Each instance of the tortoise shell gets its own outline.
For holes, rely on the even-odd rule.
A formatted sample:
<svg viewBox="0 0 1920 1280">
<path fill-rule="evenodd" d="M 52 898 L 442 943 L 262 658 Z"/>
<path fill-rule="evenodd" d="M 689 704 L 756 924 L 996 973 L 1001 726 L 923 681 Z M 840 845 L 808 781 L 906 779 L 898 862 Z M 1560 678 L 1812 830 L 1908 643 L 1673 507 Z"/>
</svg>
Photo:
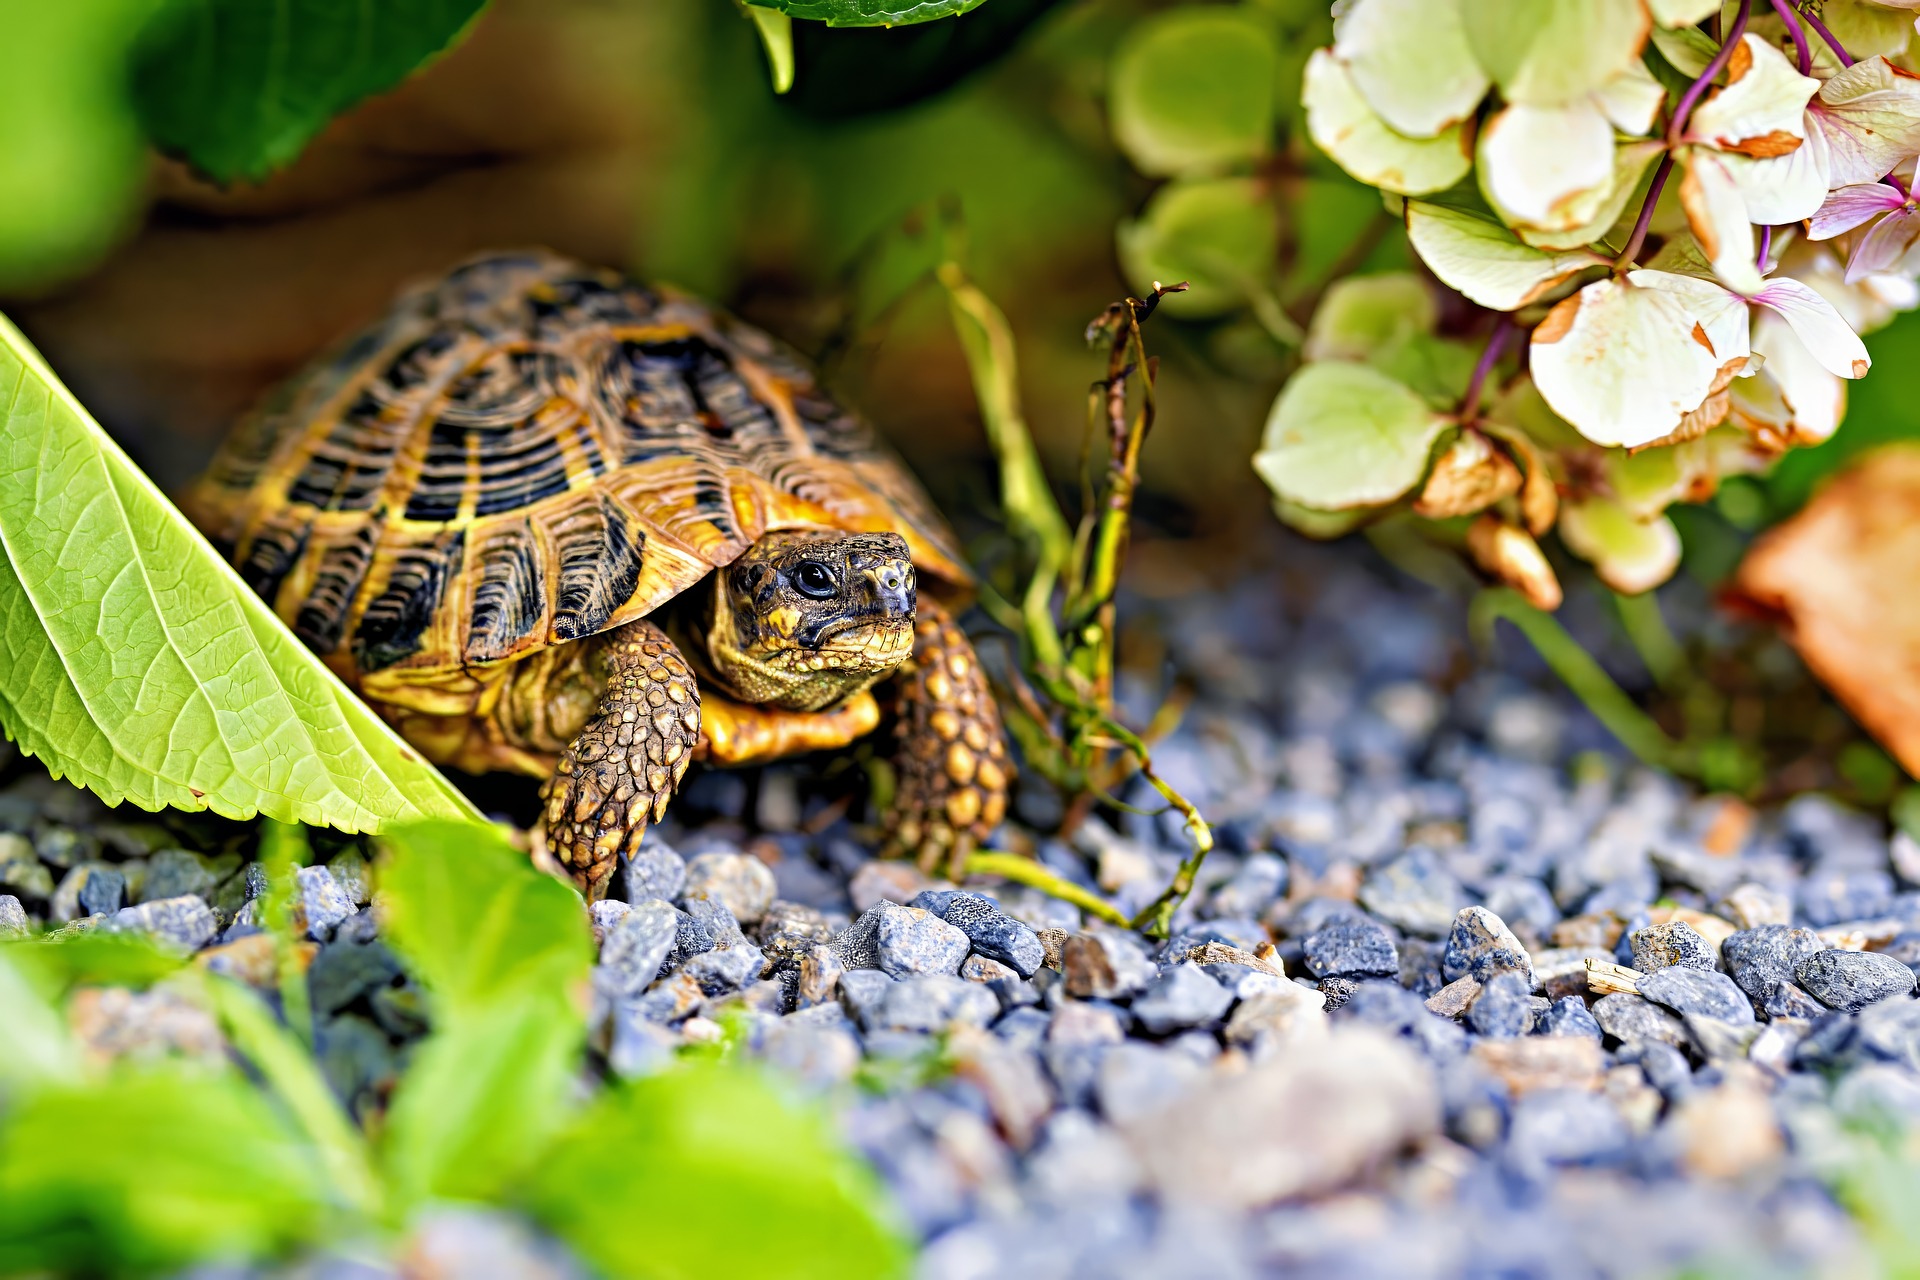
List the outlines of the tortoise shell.
<svg viewBox="0 0 1920 1280">
<path fill-rule="evenodd" d="M 816 527 L 901 533 L 919 570 L 960 588 L 971 582 L 952 534 L 911 475 L 862 420 L 831 402 L 802 361 L 765 334 L 691 298 L 537 251 L 483 256 L 404 296 L 383 319 L 309 367 L 238 424 L 182 505 L 300 637 L 348 679 L 385 685 L 442 682 L 643 617 L 775 529 Z"/>
</svg>

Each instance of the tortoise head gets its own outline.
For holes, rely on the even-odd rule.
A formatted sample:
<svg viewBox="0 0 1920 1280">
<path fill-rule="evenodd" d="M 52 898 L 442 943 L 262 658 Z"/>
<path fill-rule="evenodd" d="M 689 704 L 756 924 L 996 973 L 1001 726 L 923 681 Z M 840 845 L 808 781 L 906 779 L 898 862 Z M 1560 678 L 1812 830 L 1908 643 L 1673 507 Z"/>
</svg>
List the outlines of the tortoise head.
<svg viewBox="0 0 1920 1280">
<path fill-rule="evenodd" d="M 714 671 L 738 697 L 800 711 L 820 710 L 868 687 L 912 655 L 916 595 L 915 574 L 904 538 L 892 533 L 784 531 L 765 535 L 718 575 L 706 643 Z"/>
</svg>

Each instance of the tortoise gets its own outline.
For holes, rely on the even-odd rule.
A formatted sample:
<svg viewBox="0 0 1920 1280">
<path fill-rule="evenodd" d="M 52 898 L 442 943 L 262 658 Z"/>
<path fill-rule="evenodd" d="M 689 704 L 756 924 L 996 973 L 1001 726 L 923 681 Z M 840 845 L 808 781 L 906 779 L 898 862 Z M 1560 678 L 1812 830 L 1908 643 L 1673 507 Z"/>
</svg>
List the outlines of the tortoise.
<svg viewBox="0 0 1920 1280">
<path fill-rule="evenodd" d="M 1011 770 L 998 710 L 975 653 L 954 619 L 975 584 L 953 535 L 912 475 L 863 420 L 830 400 L 804 362 L 763 333 L 693 298 L 539 250 L 486 254 L 404 294 L 384 317 L 296 375 L 237 423 L 181 505 L 294 632 L 429 759 L 477 774 L 506 769 L 542 778 L 547 846 L 591 901 L 603 897 L 619 861 L 660 818 L 691 759 L 734 766 L 849 744 L 880 724 L 879 684 L 893 705 L 895 790 L 883 827 L 891 851 L 958 860 L 1002 820 Z"/>
</svg>

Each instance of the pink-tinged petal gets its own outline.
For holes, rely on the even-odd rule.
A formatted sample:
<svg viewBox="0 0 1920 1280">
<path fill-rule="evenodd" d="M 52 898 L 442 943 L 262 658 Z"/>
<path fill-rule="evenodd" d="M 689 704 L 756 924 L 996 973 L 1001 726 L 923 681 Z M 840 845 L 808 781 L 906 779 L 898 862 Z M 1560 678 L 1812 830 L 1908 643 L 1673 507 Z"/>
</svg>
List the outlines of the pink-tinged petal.
<svg viewBox="0 0 1920 1280">
<path fill-rule="evenodd" d="M 1727 62 L 1728 86 L 1701 102 L 1687 122 L 1687 140 L 1757 157 L 1784 155 L 1798 147 L 1805 134 L 1804 108 L 1820 86 L 1820 81 L 1799 74 L 1781 52 L 1754 34 L 1747 34 Z"/>
<path fill-rule="evenodd" d="M 1756 377 L 1742 382 L 1771 382 L 1784 407 L 1786 420 L 1779 428 L 1790 435 L 1795 444 L 1814 445 L 1830 437 L 1844 415 L 1847 384 L 1824 368 L 1780 316 L 1764 311 L 1755 317 L 1752 328 L 1752 348 L 1766 359 L 1764 370 Z"/>
<path fill-rule="evenodd" d="M 1749 312 L 1745 299 L 1729 291 L 1713 280 L 1686 274 L 1650 269 L 1631 271 L 1626 278 L 1635 286 L 1664 293 L 1675 301 L 1696 324 L 1695 341 L 1703 342 L 1716 361 L 1723 366 L 1749 355 Z"/>
<path fill-rule="evenodd" d="M 1750 221 L 1758 225 L 1780 225 L 1809 219 L 1820 207 L 1828 193 L 1826 141 L 1820 134 L 1813 133 L 1796 149 L 1781 156 L 1754 158 L 1736 152 L 1720 153 L 1718 157 L 1742 195 Z"/>
<path fill-rule="evenodd" d="M 1862 237 L 1848 263 L 1845 281 L 1850 284 L 1858 283 L 1862 278 L 1895 269 L 1914 247 L 1916 239 L 1920 239 L 1920 212 L 1904 208 L 1885 217 Z"/>
<path fill-rule="evenodd" d="M 1827 80 L 1807 109 L 1809 130 L 1824 137 L 1829 154 L 1829 182 L 1836 187 L 1875 182 L 1920 150 L 1920 77 L 1892 66 L 1877 55 L 1854 64 Z"/>
<path fill-rule="evenodd" d="M 1809 223 L 1808 238 L 1817 241 L 1829 239 L 1854 229 L 1882 213 L 1896 209 L 1905 203 L 1905 198 L 1897 189 L 1883 183 L 1866 183 L 1847 186 L 1831 192 Z"/>
<path fill-rule="evenodd" d="M 1754 227 L 1738 185 L 1721 157 L 1700 147 L 1689 148 L 1685 160 L 1686 170 L 1679 189 L 1680 201 L 1695 239 L 1718 279 L 1731 289 L 1744 295 L 1759 289 L 1763 281 L 1755 265 Z"/>
<path fill-rule="evenodd" d="M 1535 386 L 1551 408 L 1589 440 L 1605 446 L 1639 447 L 1670 435 L 1714 393 L 1724 364 L 1703 329 L 1674 290 L 1637 285 L 1632 277 L 1661 276 L 1656 272 L 1635 272 L 1626 280 L 1599 280 L 1557 305 L 1533 331 L 1529 361 Z"/>
<path fill-rule="evenodd" d="M 1820 366 L 1838 378 L 1855 378 L 1864 376 L 1871 366 L 1871 360 L 1863 343 L 1829 302 L 1809 286 L 1797 280 L 1782 277 L 1769 280 L 1763 289 L 1749 297 L 1751 301 L 1776 313 L 1784 319 Z"/>
</svg>

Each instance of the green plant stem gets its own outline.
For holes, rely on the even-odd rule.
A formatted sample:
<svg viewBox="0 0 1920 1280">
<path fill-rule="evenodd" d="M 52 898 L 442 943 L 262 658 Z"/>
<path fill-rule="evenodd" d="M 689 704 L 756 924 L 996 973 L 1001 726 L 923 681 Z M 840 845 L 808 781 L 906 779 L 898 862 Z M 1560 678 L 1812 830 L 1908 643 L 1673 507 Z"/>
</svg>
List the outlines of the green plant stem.
<svg viewBox="0 0 1920 1280">
<path fill-rule="evenodd" d="M 1649 673 L 1663 691 L 1672 694 L 1682 693 L 1690 682 L 1685 650 L 1667 625 L 1654 592 L 1649 591 L 1638 595 L 1611 593 L 1624 630 Z"/>
<path fill-rule="evenodd" d="M 964 873 L 996 876 L 1038 889 L 1051 896 L 1079 907 L 1103 920 L 1124 928 L 1132 923 L 1122 911 L 1084 888 L 1055 874 L 1036 861 L 1013 853 L 994 851 L 975 851 L 968 855 L 963 867 Z"/>
<path fill-rule="evenodd" d="M 1483 590 L 1470 605 L 1469 624 L 1482 647 L 1490 647 L 1496 622 L 1505 619 L 1519 629 L 1552 670 L 1610 732 L 1638 758 L 1651 765 L 1688 776 L 1697 773 L 1692 750 L 1673 740 L 1618 686 L 1594 658 L 1551 615 L 1533 607 L 1511 588 L 1494 587 Z"/>
</svg>

